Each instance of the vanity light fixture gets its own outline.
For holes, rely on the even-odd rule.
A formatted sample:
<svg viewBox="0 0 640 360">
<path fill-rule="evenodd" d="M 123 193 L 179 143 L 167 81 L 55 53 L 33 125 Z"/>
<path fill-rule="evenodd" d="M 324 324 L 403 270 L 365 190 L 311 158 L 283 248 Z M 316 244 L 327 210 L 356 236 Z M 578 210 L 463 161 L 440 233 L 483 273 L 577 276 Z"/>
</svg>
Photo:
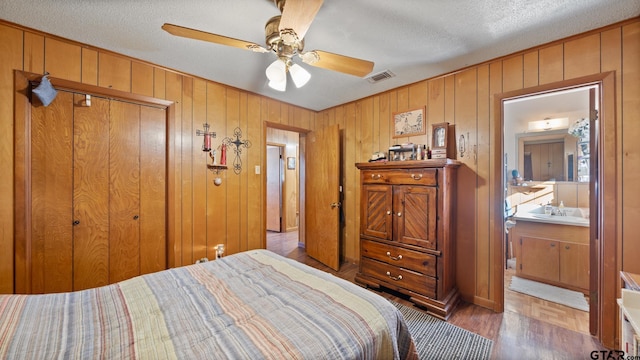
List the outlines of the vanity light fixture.
<svg viewBox="0 0 640 360">
<path fill-rule="evenodd" d="M 568 120 L 570 119 L 566 118 L 546 118 L 542 120 L 530 121 L 528 123 L 528 131 L 546 131 L 551 130 L 568 128 Z"/>
</svg>

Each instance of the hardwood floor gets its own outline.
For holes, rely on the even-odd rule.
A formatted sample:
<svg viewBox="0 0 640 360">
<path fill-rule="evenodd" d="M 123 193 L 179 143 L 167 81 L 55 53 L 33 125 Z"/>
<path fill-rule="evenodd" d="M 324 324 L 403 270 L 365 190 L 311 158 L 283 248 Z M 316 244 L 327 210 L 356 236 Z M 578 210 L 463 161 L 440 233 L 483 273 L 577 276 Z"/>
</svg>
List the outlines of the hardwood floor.
<svg viewBox="0 0 640 360">
<path fill-rule="evenodd" d="M 537 302 L 531 297 L 513 292 L 508 290 L 505 294 L 505 312 L 500 313 L 462 301 L 447 322 L 495 341 L 491 359 L 566 359 L 589 358 L 592 351 L 606 350 L 597 340 L 588 334 L 588 315 L 585 326 L 581 317 L 571 313 L 570 308 L 560 309 L 548 304 L 544 304 L 541 300 Z M 281 233 L 267 232 L 267 249 L 286 257 L 290 258 L 335 275 L 346 280 L 353 282 L 358 269 L 357 264 L 343 263 L 337 272 L 306 255 L 304 248 L 298 246 L 297 232 Z M 383 297 L 410 306 L 414 305 L 404 298 L 387 292 L 374 291 Z M 412 307 L 420 311 L 418 307 Z"/>
</svg>

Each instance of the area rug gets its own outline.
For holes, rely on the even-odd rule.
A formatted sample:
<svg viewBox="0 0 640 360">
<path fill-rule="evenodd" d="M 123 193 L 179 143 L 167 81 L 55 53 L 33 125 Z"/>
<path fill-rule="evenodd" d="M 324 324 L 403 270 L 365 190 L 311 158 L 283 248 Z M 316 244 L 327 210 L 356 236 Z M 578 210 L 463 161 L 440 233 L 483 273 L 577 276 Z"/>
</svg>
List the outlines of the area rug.
<svg viewBox="0 0 640 360">
<path fill-rule="evenodd" d="M 584 311 L 589 311 L 589 305 L 583 294 L 579 292 L 566 289 L 513 276 L 509 288 L 511 290 L 532 296 L 552 302 L 557 303 L 573 308 Z"/>
<path fill-rule="evenodd" d="M 409 330 L 416 346 L 420 359 L 489 359 L 492 351 L 493 341 L 459 327 L 453 325 L 422 312 L 395 302 L 392 302 L 402 313 Z"/>
</svg>

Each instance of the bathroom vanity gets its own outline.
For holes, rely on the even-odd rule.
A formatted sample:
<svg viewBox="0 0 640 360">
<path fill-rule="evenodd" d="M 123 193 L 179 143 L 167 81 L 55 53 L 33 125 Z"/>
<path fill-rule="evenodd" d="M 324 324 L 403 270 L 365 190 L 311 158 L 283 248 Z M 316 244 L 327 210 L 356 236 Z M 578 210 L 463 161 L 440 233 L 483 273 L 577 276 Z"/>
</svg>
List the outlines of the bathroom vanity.
<svg viewBox="0 0 640 360">
<path fill-rule="evenodd" d="M 582 292 L 588 295 L 589 285 L 589 222 L 587 209 L 573 208 L 567 208 L 564 215 L 549 215 L 544 213 L 544 208 L 540 206 L 525 207 L 521 205 L 513 218 L 517 223 L 509 232 L 515 254 L 516 259 L 516 276 Z"/>
</svg>

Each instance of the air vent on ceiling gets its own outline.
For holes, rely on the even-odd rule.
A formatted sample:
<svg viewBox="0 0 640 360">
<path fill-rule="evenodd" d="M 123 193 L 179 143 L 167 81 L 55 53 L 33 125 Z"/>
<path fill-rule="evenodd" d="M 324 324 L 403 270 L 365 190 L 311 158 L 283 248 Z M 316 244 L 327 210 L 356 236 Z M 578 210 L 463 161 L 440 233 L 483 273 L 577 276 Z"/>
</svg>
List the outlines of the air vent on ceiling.
<svg viewBox="0 0 640 360">
<path fill-rule="evenodd" d="M 375 83 L 395 76 L 395 74 L 388 70 L 385 70 L 381 72 L 370 76 L 366 79 L 371 83 Z"/>
</svg>

